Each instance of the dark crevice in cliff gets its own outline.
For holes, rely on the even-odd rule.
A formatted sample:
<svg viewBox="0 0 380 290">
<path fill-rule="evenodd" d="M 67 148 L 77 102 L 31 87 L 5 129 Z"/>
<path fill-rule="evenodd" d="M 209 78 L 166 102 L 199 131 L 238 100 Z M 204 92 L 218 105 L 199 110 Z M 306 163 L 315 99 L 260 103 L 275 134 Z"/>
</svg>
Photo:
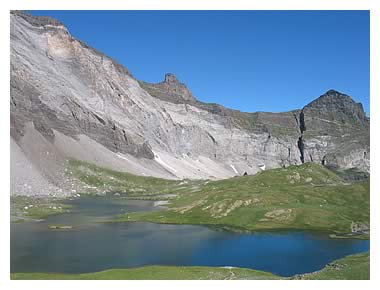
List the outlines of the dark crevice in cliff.
<svg viewBox="0 0 380 290">
<path fill-rule="evenodd" d="M 212 141 L 214 145 L 216 144 L 216 140 L 215 139 L 210 133 L 206 132 Z"/>
<path fill-rule="evenodd" d="M 101 117 L 94 113 L 91 114 L 103 125 L 106 125 L 106 122 Z"/>
<path fill-rule="evenodd" d="M 321 162 L 322 162 L 322 165 L 325 166 L 326 164 L 326 155 L 324 155 Z"/>
<path fill-rule="evenodd" d="M 299 121 L 300 131 L 302 135 L 305 130 L 306 132 L 306 128 L 304 118 L 304 113 L 302 110 L 299 116 Z"/>
<path fill-rule="evenodd" d="M 300 152 L 300 159 L 303 164 L 305 161 L 304 154 L 304 150 L 305 144 L 304 146 L 303 132 L 306 131 L 305 121 L 304 118 L 304 114 L 303 110 L 302 110 L 299 115 L 299 127 L 301 135 L 298 139 L 297 144 L 297 146 Z M 310 156 L 311 160 L 312 160 L 311 154 Z M 297 122 L 298 124 L 298 121 L 296 117 Z"/>
<path fill-rule="evenodd" d="M 128 144 L 128 140 L 125 130 L 124 129 L 122 130 L 124 139 L 127 144 Z"/>
<path fill-rule="evenodd" d="M 298 140 L 297 145 L 300 152 L 300 159 L 303 164 L 304 162 L 304 147 L 303 136 L 301 135 Z"/>
</svg>

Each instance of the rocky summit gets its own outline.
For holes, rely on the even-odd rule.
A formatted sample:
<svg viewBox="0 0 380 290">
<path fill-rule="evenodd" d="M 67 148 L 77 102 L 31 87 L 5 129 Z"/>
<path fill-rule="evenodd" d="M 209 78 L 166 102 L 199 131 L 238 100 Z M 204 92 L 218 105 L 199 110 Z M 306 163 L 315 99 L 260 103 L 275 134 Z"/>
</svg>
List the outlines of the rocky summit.
<svg viewBox="0 0 380 290">
<path fill-rule="evenodd" d="M 85 161 L 101 166 L 138 175 L 160 177 L 170 179 L 219 179 L 246 174 L 254 174 L 261 170 L 287 166 L 311 161 L 328 166 L 345 169 L 356 168 L 362 171 L 369 171 L 370 152 L 369 133 L 370 122 L 361 105 L 345 94 L 330 90 L 303 108 L 283 113 L 270 113 L 262 112 L 248 113 L 226 108 L 220 105 L 200 102 L 192 95 L 191 91 L 172 74 L 166 74 L 162 82 L 154 84 L 138 80 L 124 67 L 110 58 L 71 36 L 63 24 L 48 17 L 35 17 L 23 12 L 11 11 L 11 34 L 10 61 L 11 83 L 10 109 L 11 161 L 11 194 L 47 194 L 53 192 L 64 193 L 73 191 L 74 181 L 67 177 L 66 160 L 75 159 Z"/>
</svg>

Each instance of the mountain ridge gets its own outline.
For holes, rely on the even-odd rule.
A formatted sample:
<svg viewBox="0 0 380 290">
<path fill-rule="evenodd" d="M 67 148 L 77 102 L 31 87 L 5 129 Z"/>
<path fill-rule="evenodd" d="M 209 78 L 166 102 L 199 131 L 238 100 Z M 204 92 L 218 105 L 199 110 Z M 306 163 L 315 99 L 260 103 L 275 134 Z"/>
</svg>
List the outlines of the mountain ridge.
<svg viewBox="0 0 380 290">
<path fill-rule="evenodd" d="M 355 167 L 369 171 L 369 120 L 365 115 L 363 107 L 351 99 L 336 97 L 337 114 L 325 109 L 330 102 L 309 103 L 304 108 L 282 113 L 254 112 L 248 113 L 198 101 L 187 87 L 172 74 L 167 74 L 162 82 L 154 84 L 136 80 L 126 68 L 115 61 L 71 36 L 61 23 L 48 18 L 30 17 L 23 12 L 11 12 L 11 171 L 12 191 L 25 193 L 31 181 L 23 184 L 15 169 L 30 162 L 32 178 L 43 179 L 55 188 L 61 188 L 71 184 L 63 174 L 65 160 L 77 159 L 139 175 L 147 175 L 166 178 L 225 178 L 245 173 L 254 174 L 260 170 L 260 165 L 265 164 L 268 169 L 302 163 L 297 143 L 301 134 L 304 141 L 304 161 L 312 161 L 345 168 Z M 300 132 L 301 111 L 307 131 Z M 338 94 L 329 91 L 328 95 Z"/>
</svg>

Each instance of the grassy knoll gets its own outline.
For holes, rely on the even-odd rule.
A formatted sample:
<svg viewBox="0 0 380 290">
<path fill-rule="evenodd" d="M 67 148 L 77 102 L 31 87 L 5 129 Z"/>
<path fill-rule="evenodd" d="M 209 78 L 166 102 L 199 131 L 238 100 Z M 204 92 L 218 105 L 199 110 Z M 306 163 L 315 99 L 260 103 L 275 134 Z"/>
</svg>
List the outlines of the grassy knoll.
<svg viewBox="0 0 380 290">
<path fill-rule="evenodd" d="M 56 198 L 44 196 L 35 196 L 31 197 L 27 196 L 11 196 L 10 200 L 11 210 L 11 222 L 19 222 L 32 221 L 46 218 L 47 216 L 67 212 L 71 206 L 66 204 L 62 203 L 62 200 Z"/>
<path fill-rule="evenodd" d="M 237 280 L 258 280 L 281 279 L 329 280 L 364 280 L 369 279 L 369 252 L 361 254 L 351 255 L 328 264 L 322 270 L 311 273 L 298 275 L 291 277 L 285 277 L 277 276 L 267 272 L 241 268 L 202 267 L 160 266 L 147 266 L 138 268 L 122 269 L 113 269 L 99 272 L 78 274 L 46 273 L 11 273 L 11 279 L 16 280 L 113 280 L 224 280 L 228 279 Z"/>
<path fill-rule="evenodd" d="M 169 188 L 165 191 L 179 194 L 169 202 L 169 209 L 160 211 L 128 213 L 115 217 L 114 221 L 120 222 L 129 221 L 144 221 L 160 223 L 216 225 L 245 230 L 273 230 L 278 229 L 317 230 L 335 233 L 350 233 L 352 223 L 369 224 L 369 180 L 348 184 L 333 172 L 319 165 L 312 163 L 308 163 L 300 166 L 292 166 L 285 169 L 277 169 L 264 171 L 254 176 L 240 177 L 217 181 L 202 182 L 197 185 L 187 185 L 177 192 L 175 188 Z"/>
</svg>

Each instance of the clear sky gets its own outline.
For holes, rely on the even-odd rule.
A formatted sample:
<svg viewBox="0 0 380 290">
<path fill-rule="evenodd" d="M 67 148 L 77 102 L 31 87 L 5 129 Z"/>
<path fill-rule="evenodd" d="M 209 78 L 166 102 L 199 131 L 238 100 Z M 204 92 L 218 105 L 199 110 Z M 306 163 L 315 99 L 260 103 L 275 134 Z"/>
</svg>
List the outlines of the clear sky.
<svg viewBox="0 0 380 290">
<path fill-rule="evenodd" d="M 174 73 L 180 81 L 184 82 L 199 100 L 207 102 L 216 102 L 228 107 L 245 111 L 266 111 L 277 112 L 300 108 L 330 89 L 334 89 L 350 95 L 357 101 L 363 103 L 365 110 L 369 116 L 369 11 L 30 11 L 35 15 L 46 15 L 56 18 L 64 23 L 72 35 L 123 64 L 137 79 L 152 82 L 160 82 L 168 71 Z"/>
</svg>

